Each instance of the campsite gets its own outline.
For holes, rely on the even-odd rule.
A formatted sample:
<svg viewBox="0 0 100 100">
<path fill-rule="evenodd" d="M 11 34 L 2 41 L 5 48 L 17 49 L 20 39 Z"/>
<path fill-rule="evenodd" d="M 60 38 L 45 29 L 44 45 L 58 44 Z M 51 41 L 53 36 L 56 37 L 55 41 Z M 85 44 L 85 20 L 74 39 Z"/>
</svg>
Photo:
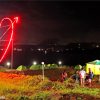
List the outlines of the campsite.
<svg viewBox="0 0 100 100">
<path fill-rule="evenodd" d="M 71 100 L 90 100 L 91 98 L 94 100 L 99 100 L 100 98 L 100 88 L 99 75 L 94 75 L 94 77 L 92 81 L 92 87 L 89 87 L 88 84 L 85 84 L 85 87 L 82 87 L 71 78 L 72 75 L 75 74 L 75 68 L 71 66 L 61 66 L 54 68 L 54 67 L 52 68 L 51 69 L 49 64 L 49 68 L 44 69 L 44 79 L 43 81 L 42 69 L 35 69 L 33 71 L 31 66 L 31 70 L 22 65 L 15 69 L 10 69 L 2 68 L 2 72 L 0 72 L 0 95 L 4 97 L 5 99 L 3 100 L 67 100 L 67 99 Z M 68 74 L 68 78 L 65 82 L 61 82 L 61 74 L 65 69 Z M 97 61 L 93 61 L 91 64 L 96 64 L 93 62 L 97 62 L 100 60 L 95 60 Z M 89 66 L 86 62 L 86 68 L 87 70 Z M 91 68 L 92 66 L 92 65 L 90 66 Z M 90 65 L 90 61 L 89 63 Z M 6 80 L 6 84 L 5 82 Z M 68 98 L 66 99 L 64 98 Z M 88 73 L 88 70 L 87 71 Z M 98 74 L 98 71 L 97 72 Z"/>
<path fill-rule="evenodd" d="M 0 0 L 0 59 L 0 100 L 100 100 L 100 37 L 100 13 L 99 15 L 100 7 L 100 2 L 80 2 L 68 0 L 9 0 Z"/>
</svg>

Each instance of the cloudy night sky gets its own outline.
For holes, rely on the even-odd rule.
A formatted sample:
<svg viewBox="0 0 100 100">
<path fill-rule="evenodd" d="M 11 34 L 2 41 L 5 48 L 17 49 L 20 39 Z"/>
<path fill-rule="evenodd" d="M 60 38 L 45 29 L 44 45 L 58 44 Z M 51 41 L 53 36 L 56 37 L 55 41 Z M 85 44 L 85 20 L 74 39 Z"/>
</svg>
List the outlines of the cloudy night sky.
<svg viewBox="0 0 100 100">
<path fill-rule="evenodd" d="M 80 1 L 82 2 L 76 1 L 35 1 L 31 1 L 25 0 L 27 1 L 0 1 L 0 19 L 4 18 L 2 17 L 7 17 L 18 16 L 20 17 L 20 21 L 19 22 L 15 27 L 15 35 L 14 39 L 15 43 L 26 44 L 39 44 L 45 41 L 50 41 L 55 40 L 57 43 L 62 44 L 66 44 L 74 42 L 100 42 L 100 4 L 99 0 L 98 2 L 90 1 L 86 2 Z"/>
</svg>

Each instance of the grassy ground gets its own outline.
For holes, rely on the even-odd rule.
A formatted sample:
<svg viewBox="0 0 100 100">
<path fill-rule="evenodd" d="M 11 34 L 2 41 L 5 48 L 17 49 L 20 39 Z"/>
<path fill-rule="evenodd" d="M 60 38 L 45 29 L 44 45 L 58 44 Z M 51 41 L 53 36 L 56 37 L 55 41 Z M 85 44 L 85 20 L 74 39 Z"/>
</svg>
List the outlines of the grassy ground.
<svg viewBox="0 0 100 100">
<path fill-rule="evenodd" d="M 92 100 L 99 100 L 100 98 L 100 88 L 96 88 L 81 87 L 77 84 L 76 84 L 74 80 L 70 79 L 70 78 L 64 82 L 63 83 L 58 80 L 60 80 L 60 76 L 62 71 L 65 70 L 65 68 L 57 68 L 59 69 L 55 69 L 45 70 L 45 79 L 43 82 L 42 77 L 42 71 L 28 71 L 22 72 L 10 71 L 9 73 L 7 72 L 0 72 L 0 98 L 5 98 L 7 100 L 66 100 L 66 98 L 71 98 L 68 100 L 76 100 L 77 97 L 82 98 L 84 99 L 82 100 L 90 100 L 92 97 Z M 68 72 L 69 78 L 72 73 L 72 69 L 68 68 L 66 70 L 69 72 L 69 74 Z M 11 74 L 13 73 L 18 73 L 16 74 Z M 25 72 L 25 75 L 21 75 L 24 74 Z M 100 84 L 98 84 L 99 85 L 100 87 Z M 55 80 L 57 81 L 54 81 Z"/>
</svg>

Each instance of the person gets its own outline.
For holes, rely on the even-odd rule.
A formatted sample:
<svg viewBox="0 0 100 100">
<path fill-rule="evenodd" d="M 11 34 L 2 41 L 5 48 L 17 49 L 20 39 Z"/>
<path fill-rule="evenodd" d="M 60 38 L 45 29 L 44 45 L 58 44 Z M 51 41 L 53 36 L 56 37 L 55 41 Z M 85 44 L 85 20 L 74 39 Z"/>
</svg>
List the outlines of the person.
<svg viewBox="0 0 100 100">
<path fill-rule="evenodd" d="M 66 80 L 68 76 L 66 71 L 64 70 L 61 75 L 62 82 Z"/>
<path fill-rule="evenodd" d="M 79 70 L 76 70 L 75 74 L 74 74 L 70 77 L 75 80 L 75 83 L 79 83 L 80 78 L 79 75 Z"/>
<path fill-rule="evenodd" d="M 86 72 L 85 73 L 84 68 L 81 68 L 80 73 L 79 71 L 80 81 L 80 85 L 84 87 L 85 80 Z"/>
<path fill-rule="evenodd" d="M 85 80 L 88 85 L 89 74 L 87 72 L 86 75 Z"/>
<path fill-rule="evenodd" d="M 89 69 L 88 80 L 89 85 L 91 88 L 92 77 L 93 79 L 93 73 L 90 67 Z"/>
<path fill-rule="evenodd" d="M 80 78 L 79 75 L 79 71 L 77 69 L 75 77 L 75 82 L 78 83 L 79 83 Z"/>
</svg>

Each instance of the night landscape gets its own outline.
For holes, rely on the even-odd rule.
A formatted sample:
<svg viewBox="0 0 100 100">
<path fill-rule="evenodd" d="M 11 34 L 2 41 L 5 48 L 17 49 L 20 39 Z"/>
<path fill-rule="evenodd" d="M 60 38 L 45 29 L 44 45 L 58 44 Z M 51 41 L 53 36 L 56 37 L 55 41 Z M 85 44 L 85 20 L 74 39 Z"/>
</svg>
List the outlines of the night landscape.
<svg viewBox="0 0 100 100">
<path fill-rule="evenodd" d="M 13 0 L 1 0 L 0 3 L 0 100 L 92 100 L 100 100 L 100 37 L 100 13 L 99 15 L 100 7 L 100 1 L 77 1 L 73 0 L 69 1 L 61 0 L 63 1 L 51 0 L 45 1 L 39 0 L 35 1 L 31 0 L 20 0 L 22 1 L 17 0 L 11 1 Z M 85 76 L 83 86 L 81 80 L 81 68 L 85 69 Z M 90 70 L 92 70 L 93 76 L 90 81 L 88 77 L 90 74 Z M 65 79 L 62 78 L 62 75 L 66 71 L 67 75 Z"/>
</svg>

